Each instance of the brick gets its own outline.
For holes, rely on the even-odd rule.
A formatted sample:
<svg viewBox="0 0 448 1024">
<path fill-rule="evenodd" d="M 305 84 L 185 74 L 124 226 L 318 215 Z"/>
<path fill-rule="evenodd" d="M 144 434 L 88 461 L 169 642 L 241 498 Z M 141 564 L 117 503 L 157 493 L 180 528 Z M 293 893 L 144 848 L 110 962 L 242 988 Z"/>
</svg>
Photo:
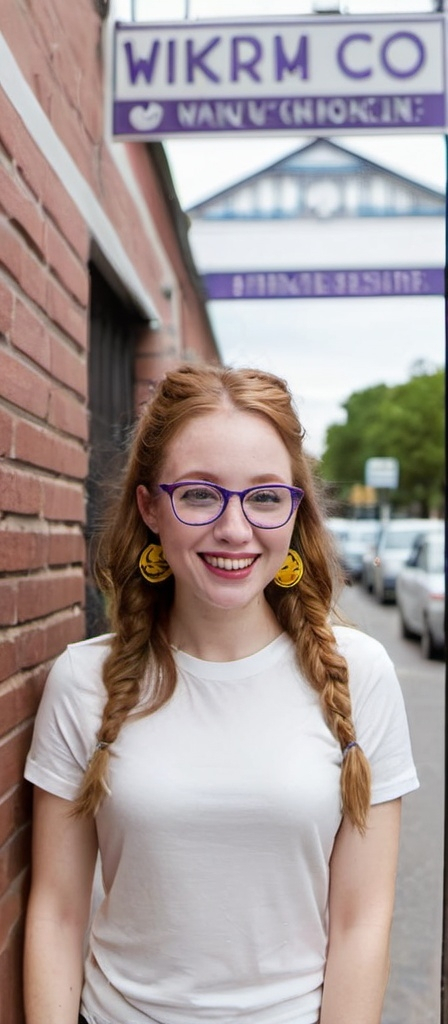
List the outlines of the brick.
<svg viewBox="0 0 448 1024">
<path fill-rule="evenodd" d="M 0 847 L 16 831 L 31 819 L 32 804 L 32 790 L 31 785 L 22 780 L 15 787 L 7 792 L 0 800 Z"/>
<path fill-rule="evenodd" d="M 83 611 L 76 607 L 65 612 L 59 614 L 49 626 L 47 630 L 47 659 L 54 659 L 63 651 L 68 644 L 77 642 L 85 638 L 85 616 Z"/>
<path fill-rule="evenodd" d="M 32 413 L 41 418 L 45 417 L 48 405 L 49 391 L 48 381 L 20 359 L 4 348 L 0 348 L 0 391 L 4 398 L 22 410 Z"/>
<path fill-rule="evenodd" d="M 50 346 L 50 340 L 45 328 L 42 316 L 21 300 L 17 298 L 11 335 L 11 339 L 14 346 L 28 356 L 32 361 L 45 370 L 49 372 L 51 363 Z"/>
<path fill-rule="evenodd" d="M 19 283 L 24 293 L 29 299 L 33 301 L 45 312 L 46 308 L 47 282 L 47 272 L 34 253 L 30 250 L 24 244 L 22 253 Z"/>
<path fill-rule="evenodd" d="M 0 737 L 5 735 L 16 728 L 19 723 L 33 719 L 37 711 L 42 692 L 50 667 L 50 662 L 39 666 L 31 671 L 17 674 L 5 681 L 0 687 Z M 2 841 L 0 836 L 0 846 Z"/>
<path fill-rule="evenodd" d="M 44 219 L 34 197 L 30 194 L 17 174 L 13 175 L 0 165 L 0 205 L 10 220 L 13 226 L 17 226 L 27 241 L 41 256 L 44 252 Z"/>
<path fill-rule="evenodd" d="M 7 410 L 0 407 L 0 457 L 10 456 L 13 445 L 15 418 Z"/>
<path fill-rule="evenodd" d="M 30 862 L 31 848 L 31 829 L 30 825 L 25 825 L 8 840 L 0 849 L 0 898 L 4 896 L 11 884 L 15 882 L 18 876 L 24 872 Z M 6 936 L 3 930 L 4 921 L 0 927 L 0 948 L 3 947 Z M 1 750 L 0 752 L 0 762 L 1 760 Z"/>
<path fill-rule="evenodd" d="M 18 619 L 18 580 L 14 579 L 0 579 L 0 626 L 6 626 L 16 625 Z"/>
<path fill-rule="evenodd" d="M 25 859 L 22 851 L 22 870 L 16 873 L 17 865 L 12 864 L 11 881 L 0 901 L 0 953 L 8 947 L 11 940 L 11 936 L 18 922 L 23 916 L 25 911 L 29 888 L 29 876 L 28 867 L 30 851 L 30 827 L 20 830 L 26 838 L 27 849 L 25 849 Z M 18 1020 L 16 1016 L 7 1018 L 12 1021 Z"/>
<path fill-rule="evenodd" d="M 47 112 L 56 133 L 74 160 L 80 173 L 91 187 L 95 189 L 96 184 L 97 164 L 96 160 L 92 159 L 92 151 L 91 142 L 84 128 L 78 110 L 70 106 L 66 97 L 61 90 L 53 89 L 50 99 L 49 108 Z"/>
<path fill-rule="evenodd" d="M 71 247 L 78 255 L 83 263 L 87 264 L 89 256 L 90 244 L 89 230 L 78 209 L 52 168 L 48 168 L 43 199 L 44 208 L 50 215 L 56 225 Z"/>
<path fill-rule="evenodd" d="M 98 102 L 98 96 L 103 94 L 103 69 L 99 60 L 95 68 L 91 65 L 89 69 L 90 74 L 82 76 L 80 84 L 80 107 L 86 132 L 95 145 L 100 145 L 104 134 L 104 112 L 103 105 Z"/>
<path fill-rule="evenodd" d="M 41 200 L 45 178 L 47 173 L 47 163 L 39 148 L 26 130 L 17 112 L 5 94 L 0 91 L 0 138 L 7 152 L 10 156 L 22 177 L 37 199 Z"/>
<path fill-rule="evenodd" d="M 0 990 L 2 994 L 2 1017 L 5 1024 L 25 1024 L 25 1018 L 23 1006 L 23 983 L 22 976 L 24 920 L 22 915 L 10 933 L 5 949 L 1 951 L 0 962 Z M 27 891 L 25 887 L 25 896 Z"/>
<path fill-rule="evenodd" d="M 43 622 L 37 626 L 31 626 L 23 630 L 17 634 L 16 642 L 17 652 L 17 671 L 22 671 L 40 664 L 46 660 L 47 640 L 46 630 L 49 624 Z"/>
<path fill-rule="evenodd" d="M 47 260 L 54 273 L 66 291 L 83 307 L 87 306 L 89 298 L 89 275 L 87 266 L 81 263 L 78 257 L 74 255 L 65 240 L 51 223 L 47 222 L 45 230 L 45 251 Z"/>
<path fill-rule="evenodd" d="M 70 570 L 63 572 L 51 572 L 39 573 L 19 580 L 17 584 L 18 598 L 18 622 L 29 621 L 84 602 L 84 574 L 82 570 Z"/>
<path fill-rule="evenodd" d="M 16 459 L 74 478 L 84 478 L 87 474 L 87 453 L 81 446 L 62 438 L 51 432 L 26 421 L 19 421 L 16 427 Z"/>
<path fill-rule="evenodd" d="M 14 153 L 15 136 L 22 130 L 22 123 L 15 109 L 2 89 L 0 89 L 0 141 L 7 154 L 12 160 Z"/>
<path fill-rule="evenodd" d="M 67 343 L 51 332 L 50 336 L 51 358 L 51 375 L 66 385 L 80 396 L 86 399 L 88 390 L 87 371 L 87 362 L 86 355 L 69 347 Z"/>
<path fill-rule="evenodd" d="M 49 541 L 48 534 L 42 530 L 40 524 L 36 523 L 18 526 L 16 522 L 7 518 L 0 521 L 0 565 L 3 572 L 16 572 L 41 568 L 46 565 L 49 548 Z"/>
<path fill-rule="evenodd" d="M 52 68 L 62 93 L 68 102 L 68 106 L 77 110 L 81 119 L 84 123 L 84 113 L 81 103 L 81 80 L 90 73 L 92 45 L 89 46 L 89 58 L 79 62 L 75 58 L 67 36 L 62 35 L 61 45 L 53 48 Z M 96 105 L 101 108 L 101 103 L 98 101 L 102 91 L 96 94 Z M 39 5 L 39 20 L 42 24 L 41 10 Z M 32 4 L 36 0 L 31 0 Z"/>
<path fill-rule="evenodd" d="M 53 57 L 54 51 L 61 49 L 63 53 L 67 51 L 67 44 L 64 39 L 63 30 L 62 25 L 53 8 L 53 4 L 47 0 L 29 0 L 30 18 L 34 20 L 39 30 L 39 43 L 42 50 L 50 58 L 53 66 Z"/>
<path fill-rule="evenodd" d="M 86 560 L 86 554 L 85 541 L 84 537 L 80 531 L 68 528 L 64 530 L 54 531 L 50 531 L 48 542 L 48 566 L 64 565 L 80 563 L 84 564 Z"/>
<path fill-rule="evenodd" d="M 0 635 L 0 681 L 7 679 L 16 673 L 18 667 L 17 652 L 13 641 L 6 637 Z"/>
<path fill-rule="evenodd" d="M 34 474 L 24 472 L 10 464 L 0 464 L 0 492 L 2 496 L 2 512 L 15 512 L 27 515 L 40 513 L 42 509 L 42 492 L 40 479 Z"/>
<path fill-rule="evenodd" d="M 52 7 L 64 29 L 64 38 L 70 41 L 70 48 L 77 64 L 81 66 L 86 63 L 86 55 L 89 55 L 89 64 L 94 60 L 101 37 L 101 21 L 92 4 L 83 0 L 82 7 L 82 18 L 80 14 L 80 4 L 75 5 L 74 9 L 69 10 L 65 0 L 53 0 Z M 32 0 L 36 9 L 40 11 L 40 0 Z"/>
<path fill-rule="evenodd" d="M 14 297 L 10 286 L 7 286 L 4 282 L 0 281 L 0 334 L 5 336 L 9 334 L 11 328 L 12 322 L 14 301 Z"/>
<path fill-rule="evenodd" d="M 43 514 L 46 520 L 84 523 L 86 516 L 86 499 L 84 487 L 80 485 L 72 485 L 67 482 L 45 479 L 43 483 L 43 495 L 42 508 Z"/>
<path fill-rule="evenodd" d="M 12 226 L 5 216 L 0 214 L 0 264 L 5 270 L 8 276 L 18 283 L 27 296 L 43 309 L 46 308 L 47 275 L 41 262 L 26 244 L 24 240 Z"/>
<path fill-rule="evenodd" d="M 19 239 L 6 216 L 0 213 L 0 266 L 6 268 L 9 274 L 16 282 L 20 283 L 22 274 L 22 262 L 23 240 Z"/>
<path fill-rule="evenodd" d="M 27 722 L 8 734 L 0 740 L 0 776 L 3 792 L 6 792 L 20 782 L 23 777 L 23 772 L 25 761 L 31 742 L 33 727 L 31 722 Z"/>
<path fill-rule="evenodd" d="M 82 348 L 87 348 L 88 326 L 87 312 L 81 308 L 72 300 L 67 295 L 55 281 L 49 278 L 47 284 L 47 310 L 49 318 Z"/>
<path fill-rule="evenodd" d="M 81 639 L 85 635 L 84 614 L 75 606 L 68 611 L 58 613 L 50 619 L 44 619 L 37 625 L 31 625 L 22 629 L 18 634 L 16 639 L 17 655 L 19 670 L 31 668 L 55 657 L 64 650 L 67 644 Z"/>
<path fill-rule="evenodd" d="M 7 4 L 7 17 L 3 17 L 2 29 L 9 46 L 25 77 L 33 91 L 40 97 L 41 104 L 46 110 L 48 105 L 48 95 L 51 95 L 51 88 L 53 84 L 48 73 L 48 63 L 36 37 L 36 31 L 34 22 L 29 16 L 28 9 L 19 4 Z"/>
<path fill-rule="evenodd" d="M 52 387 L 50 391 L 48 414 L 48 423 L 64 432 L 82 440 L 87 441 L 88 437 L 88 432 L 87 409 L 85 405 L 64 390 L 60 387 Z"/>
</svg>

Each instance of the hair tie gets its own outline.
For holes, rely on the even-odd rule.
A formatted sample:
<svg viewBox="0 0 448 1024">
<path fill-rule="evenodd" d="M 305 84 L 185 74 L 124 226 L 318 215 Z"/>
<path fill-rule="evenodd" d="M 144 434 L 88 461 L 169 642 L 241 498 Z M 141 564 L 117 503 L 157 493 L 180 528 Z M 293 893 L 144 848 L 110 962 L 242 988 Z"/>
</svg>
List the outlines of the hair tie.
<svg viewBox="0 0 448 1024">
<path fill-rule="evenodd" d="M 359 746 L 358 742 L 355 740 L 350 742 L 349 742 L 344 749 L 342 755 L 344 759 L 346 755 L 350 749 L 356 746 Z"/>
<path fill-rule="evenodd" d="M 95 747 L 95 751 L 102 750 L 108 748 L 110 744 L 108 742 L 104 741 L 98 741 Z"/>
</svg>

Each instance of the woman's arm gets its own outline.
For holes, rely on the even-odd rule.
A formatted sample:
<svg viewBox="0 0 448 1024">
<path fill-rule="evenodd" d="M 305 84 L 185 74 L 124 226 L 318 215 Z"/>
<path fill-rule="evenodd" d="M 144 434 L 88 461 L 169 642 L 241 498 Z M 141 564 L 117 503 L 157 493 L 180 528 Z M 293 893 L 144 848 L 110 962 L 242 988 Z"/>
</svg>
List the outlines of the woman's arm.
<svg viewBox="0 0 448 1024">
<path fill-rule="evenodd" d="M 97 852 L 96 828 L 92 820 L 71 817 L 72 803 L 36 788 L 34 800 L 33 849 L 32 883 L 26 922 L 24 979 L 26 1024 L 77 1024 L 83 976 L 83 943 L 89 918 L 92 884 Z"/>
<path fill-rule="evenodd" d="M 370 811 L 365 836 L 361 835 L 347 820 L 343 821 L 335 843 L 330 866 L 329 943 L 320 1024 L 380 1024 L 384 997 L 389 971 L 389 944 L 394 902 L 399 840 L 401 800 L 395 800 L 373 806 Z"/>
</svg>

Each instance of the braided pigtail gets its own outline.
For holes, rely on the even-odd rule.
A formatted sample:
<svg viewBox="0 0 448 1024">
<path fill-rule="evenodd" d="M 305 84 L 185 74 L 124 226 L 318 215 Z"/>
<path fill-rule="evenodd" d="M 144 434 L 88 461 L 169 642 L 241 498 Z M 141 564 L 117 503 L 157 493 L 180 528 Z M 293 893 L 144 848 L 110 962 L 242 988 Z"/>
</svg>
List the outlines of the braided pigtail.
<svg viewBox="0 0 448 1024">
<path fill-rule="evenodd" d="M 148 633 L 146 641 L 141 630 L 139 647 L 133 643 L 123 645 L 117 635 L 112 639 L 110 651 L 103 668 L 103 676 L 107 697 L 98 734 L 98 741 L 85 773 L 81 790 L 74 806 L 74 814 L 79 815 L 95 814 L 104 797 L 110 793 L 108 782 L 109 758 L 114 755 L 113 744 L 127 718 L 155 712 L 171 695 L 174 689 L 176 676 L 174 662 L 170 648 L 162 631 L 156 625 Z M 141 681 L 149 676 L 148 690 L 142 692 Z M 148 668 L 148 644 L 151 648 L 152 655 Z M 145 704 L 138 708 L 142 695 L 145 699 Z M 163 674 L 156 668 L 164 665 Z"/>
<path fill-rule="evenodd" d="M 74 805 L 74 815 L 95 814 L 105 795 L 109 793 L 108 778 L 110 757 L 114 755 L 114 743 L 123 725 L 129 717 L 155 712 L 171 695 L 175 685 L 175 665 L 166 633 L 166 621 L 174 590 L 171 577 L 154 589 L 142 577 L 138 568 L 139 554 L 148 541 L 148 529 L 138 513 L 133 480 L 135 469 L 131 466 L 118 503 L 112 513 L 111 521 L 104 531 L 97 552 L 95 568 L 97 582 L 104 594 L 113 633 L 108 654 L 103 666 L 103 680 L 106 696 L 101 723 L 97 735 L 97 743 L 85 773 L 79 796 Z"/>
<path fill-rule="evenodd" d="M 321 525 L 315 530 L 313 525 L 320 517 L 311 492 L 307 489 L 299 511 L 291 543 L 301 553 L 304 563 L 304 573 L 298 586 L 277 596 L 271 584 L 267 598 L 275 602 L 275 610 L 281 624 L 295 642 L 298 661 L 309 682 L 319 695 L 325 720 L 340 744 L 343 755 L 341 774 L 341 799 L 343 812 L 361 833 L 365 832 L 367 814 L 370 804 L 370 767 L 367 759 L 357 743 L 352 715 L 347 662 L 338 652 L 330 618 L 335 587 L 342 583 L 340 570 L 331 539 Z"/>
</svg>

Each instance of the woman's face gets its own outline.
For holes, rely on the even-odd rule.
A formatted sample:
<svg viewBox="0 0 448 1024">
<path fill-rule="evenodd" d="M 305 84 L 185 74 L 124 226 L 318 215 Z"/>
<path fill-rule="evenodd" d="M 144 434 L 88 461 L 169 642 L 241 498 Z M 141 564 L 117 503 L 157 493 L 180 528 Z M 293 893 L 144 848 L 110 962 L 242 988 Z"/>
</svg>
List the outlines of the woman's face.
<svg viewBox="0 0 448 1024">
<path fill-rule="evenodd" d="M 279 528 L 264 529 L 251 525 L 243 514 L 239 497 L 232 497 L 222 515 L 213 522 L 203 525 L 187 525 L 176 519 L 168 493 L 160 492 L 154 499 L 144 486 L 137 488 L 137 499 L 141 515 L 152 531 L 159 535 L 165 556 L 171 567 L 175 578 L 176 601 L 198 602 L 224 609 L 237 609 L 259 601 L 266 585 L 272 580 L 285 558 L 289 545 L 295 517 Z M 287 449 L 273 426 L 261 416 L 229 408 L 193 418 L 179 433 L 168 448 L 159 483 L 170 484 L 180 481 L 207 481 L 218 484 L 230 490 L 240 490 L 268 483 L 292 484 L 291 462 Z"/>
</svg>

